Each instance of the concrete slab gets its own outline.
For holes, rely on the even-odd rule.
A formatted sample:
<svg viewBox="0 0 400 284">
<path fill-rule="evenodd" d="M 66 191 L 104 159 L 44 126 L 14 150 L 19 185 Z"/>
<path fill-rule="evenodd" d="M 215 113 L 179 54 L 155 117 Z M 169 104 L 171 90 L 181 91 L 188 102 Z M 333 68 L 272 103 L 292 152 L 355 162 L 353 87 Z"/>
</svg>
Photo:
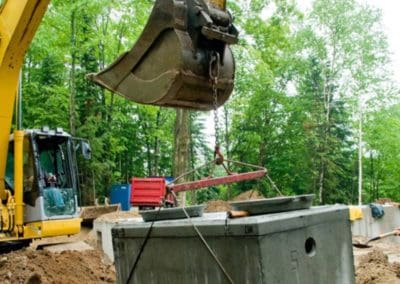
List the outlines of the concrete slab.
<svg viewBox="0 0 400 284">
<path fill-rule="evenodd" d="M 354 236 L 362 236 L 367 239 L 388 231 L 392 230 L 393 228 L 400 227 L 400 209 L 395 206 L 388 206 L 384 206 L 385 214 L 381 219 L 373 219 L 370 208 L 367 205 L 362 207 L 364 218 L 361 220 L 357 220 L 351 223 L 351 229 Z M 128 225 L 133 224 L 139 224 L 143 222 L 142 217 L 138 217 L 134 218 L 120 218 L 113 220 L 103 220 L 94 222 L 94 228 L 97 239 L 97 247 L 102 249 L 107 256 L 112 261 L 114 261 L 114 255 L 111 231 L 113 227 L 119 224 L 124 224 Z M 210 214 L 207 213 L 201 218 L 202 222 L 207 222 L 218 219 L 225 218 L 226 213 L 218 213 Z M 396 252 L 388 251 L 389 261 L 391 262 L 396 261 L 400 261 L 400 252 Z M 354 254 L 356 259 L 361 255 L 368 253 L 370 250 L 354 250 Z M 385 240 L 391 242 L 400 243 L 400 237 L 391 237 Z M 182 220 L 178 221 L 169 221 L 173 223 L 164 224 L 163 226 L 170 226 L 174 227 L 175 222 L 182 222 Z M 269 214 L 270 218 L 275 218 L 276 214 Z"/>
<path fill-rule="evenodd" d="M 142 216 L 143 220 L 147 222 L 165 220 L 187 219 L 185 212 L 186 211 L 187 214 L 191 217 L 201 217 L 203 214 L 204 209 L 205 205 L 195 205 L 197 206 L 192 206 L 186 207 L 184 212 L 181 207 L 160 209 L 140 211 L 140 213 Z"/>
<path fill-rule="evenodd" d="M 371 209 L 366 205 L 362 206 L 363 215 L 363 219 L 353 221 L 351 226 L 352 230 L 352 234 L 355 236 L 362 236 L 368 238 L 372 238 L 377 236 L 383 233 L 389 232 L 396 228 L 400 227 L 400 209 L 396 206 L 384 205 L 384 216 L 378 219 L 372 217 Z M 388 241 L 400 243 L 400 237 L 389 237 Z"/>
<path fill-rule="evenodd" d="M 135 217 L 127 218 L 121 217 L 123 218 L 109 219 L 96 219 L 93 223 L 93 229 L 95 233 L 97 244 L 96 242 L 96 247 L 103 250 L 104 253 L 112 264 L 114 261 L 114 256 L 111 231 L 114 226 L 119 224 L 143 222 L 143 219 L 140 217 Z"/>
</svg>

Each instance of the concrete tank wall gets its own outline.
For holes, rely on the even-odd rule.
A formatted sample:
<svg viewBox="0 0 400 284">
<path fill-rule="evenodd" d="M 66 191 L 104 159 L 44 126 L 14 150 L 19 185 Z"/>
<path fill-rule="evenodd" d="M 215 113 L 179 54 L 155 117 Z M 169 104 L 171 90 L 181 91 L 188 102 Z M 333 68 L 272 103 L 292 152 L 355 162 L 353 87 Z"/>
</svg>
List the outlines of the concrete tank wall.
<svg viewBox="0 0 400 284">
<path fill-rule="evenodd" d="M 363 218 L 359 220 L 352 221 L 351 224 L 352 234 L 355 236 L 363 236 L 369 238 L 375 237 L 383 233 L 389 232 L 396 228 L 400 227 L 400 209 L 396 206 L 384 205 L 384 216 L 378 219 L 372 217 L 371 210 L 369 206 L 362 206 Z M 390 237 L 390 240 L 396 242 L 400 242 L 400 237 Z"/>
<path fill-rule="evenodd" d="M 347 206 L 324 206 L 304 210 L 234 219 L 226 219 L 226 213 L 207 214 L 203 217 L 192 219 L 235 283 L 321 283 L 350 284 L 354 283 L 354 271 L 350 225 Z M 152 233 L 143 251 L 130 283 L 229 283 L 214 259 L 201 241 L 188 220 L 155 221 Z M 116 270 L 118 283 L 126 283 L 129 275 L 150 227 L 150 223 L 124 224 L 116 225 L 112 230 Z"/>
<path fill-rule="evenodd" d="M 383 233 L 388 232 L 400 226 L 400 209 L 397 207 L 388 205 L 384 206 L 385 214 L 382 218 L 378 219 L 373 218 L 369 206 L 362 206 L 363 215 L 363 219 L 357 220 L 351 222 L 351 228 L 353 236 L 363 236 L 367 238 L 371 238 Z M 95 220 L 93 229 L 96 231 L 98 245 L 112 262 L 114 261 L 114 257 L 111 230 L 114 226 L 120 223 L 127 223 L 125 224 L 142 222 L 141 216 L 137 218 L 110 220 L 103 220 L 101 219 Z M 400 237 L 389 237 L 390 241 L 396 242 L 400 243 Z"/>
<path fill-rule="evenodd" d="M 114 262 L 114 256 L 112 238 L 112 229 L 115 225 L 120 224 L 143 222 L 141 217 L 136 218 L 130 218 L 108 219 L 106 220 L 101 218 L 97 219 L 93 222 L 93 230 L 95 231 L 96 237 L 97 247 L 102 250 L 107 257 L 111 262 Z"/>
</svg>

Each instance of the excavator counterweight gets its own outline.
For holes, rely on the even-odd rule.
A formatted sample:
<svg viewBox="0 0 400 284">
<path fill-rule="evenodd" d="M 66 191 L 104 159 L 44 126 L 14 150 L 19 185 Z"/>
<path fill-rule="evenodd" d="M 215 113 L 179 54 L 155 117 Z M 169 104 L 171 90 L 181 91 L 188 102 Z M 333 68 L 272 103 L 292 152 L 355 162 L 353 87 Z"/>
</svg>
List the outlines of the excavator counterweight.
<svg viewBox="0 0 400 284">
<path fill-rule="evenodd" d="M 138 103 L 169 107 L 186 108 L 197 110 L 209 110 L 223 105 L 233 91 L 235 67 L 234 59 L 229 45 L 238 42 L 238 32 L 232 23 L 233 19 L 225 7 L 225 0 L 157 0 L 147 24 L 143 32 L 131 50 L 125 53 L 104 70 L 96 74 L 90 74 L 89 78 L 97 84 Z M 215 86 L 219 92 L 216 99 L 213 94 Z M 217 63 L 212 64 L 212 57 L 219 58 Z M 215 64 L 217 65 L 217 72 L 211 70 Z M 215 76 L 216 80 L 212 81 L 210 76 Z"/>
</svg>

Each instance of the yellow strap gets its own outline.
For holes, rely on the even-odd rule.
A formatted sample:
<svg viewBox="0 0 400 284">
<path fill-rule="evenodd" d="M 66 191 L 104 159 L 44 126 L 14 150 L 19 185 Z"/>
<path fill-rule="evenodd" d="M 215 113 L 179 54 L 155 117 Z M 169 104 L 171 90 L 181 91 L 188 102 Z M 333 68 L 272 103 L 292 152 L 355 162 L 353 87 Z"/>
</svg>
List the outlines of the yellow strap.
<svg viewBox="0 0 400 284">
<path fill-rule="evenodd" d="M 349 206 L 349 219 L 352 221 L 363 219 L 363 213 L 361 208 L 357 206 Z"/>
</svg>

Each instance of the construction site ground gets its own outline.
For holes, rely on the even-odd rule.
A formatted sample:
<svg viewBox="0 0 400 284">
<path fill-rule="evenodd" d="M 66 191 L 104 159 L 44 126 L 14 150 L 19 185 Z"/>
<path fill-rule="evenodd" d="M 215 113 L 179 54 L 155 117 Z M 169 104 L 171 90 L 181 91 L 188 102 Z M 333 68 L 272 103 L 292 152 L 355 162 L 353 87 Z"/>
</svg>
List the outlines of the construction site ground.
<svg viewBox="0 0 400 284">
<path fill-rule="evenodd" d="M 34 241 L 30 247 L 7 254 L 0 255 L 0 283 L 116 283 L 115 267 L 107 258 L 97 246 L 96 235 L 91 228 L 84 228 L 80 234 L 70 237 L 59 237 L 43 240 Z M 371 248 L 354 248 L 354 256 L 356 271 L 356 284 L 400 283 L 400 242 L 395 243 L 393 239 L 384 239 L 371 243 Z M 229 204 L 224 201 L 212 201 L 206 205 L 206 212 L 224 211 L 229 209 Z M 101 218 L 125 218 L 137 216 L 137 212 L 128 212 L 110 213 Z M 257 194 L 245 193 L 234 200 L 241 200 L 259 198 Z M 359 241 L 364 241 L 359 238 L 354 238 Z"/>
<path fill-rule="evenodd" d="M 356 271 L 356 284 L 375 284 L 382 283 L 389 284 L 400 283 L 400 243 L 385 239 L 380 240 L 369 244 L 372 246 L 368 248 L 353 248 Z"/>
</svg>

